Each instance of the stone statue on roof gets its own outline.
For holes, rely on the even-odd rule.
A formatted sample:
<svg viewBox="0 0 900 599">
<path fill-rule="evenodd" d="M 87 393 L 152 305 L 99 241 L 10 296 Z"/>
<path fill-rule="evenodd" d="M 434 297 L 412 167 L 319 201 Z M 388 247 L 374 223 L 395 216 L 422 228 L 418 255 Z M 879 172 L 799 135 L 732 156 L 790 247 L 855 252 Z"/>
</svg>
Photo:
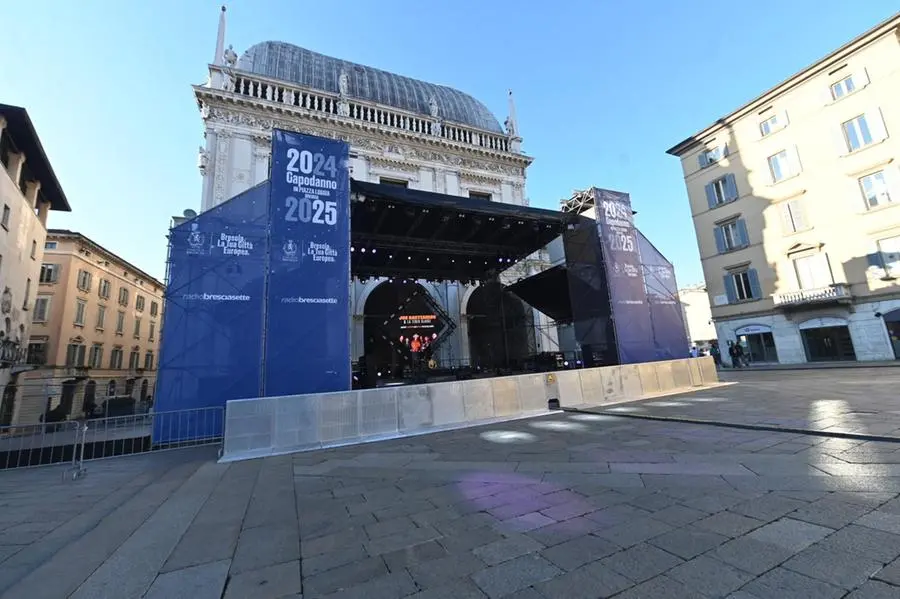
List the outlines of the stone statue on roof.
<svg viewBox="0 0 900 599">
<path fill-rule="evenodd" d="M 234 68 L 238 59 L 237 53 L 233 50 L 233 46 L 230 44 L 223 54 L 223 58 L 225 65 L 229 68 Z"/>
<path fill-rule="evenodd" d="M 350 78 L 348 72 L 343 68 L 340 73 L 339 80 L 339 91 L 341 96 L 344 97 L 349 94 L 349 88 Z"/>
<path fill-rule="evenodd" d="M 439 107 L 436 98 L 433 96 L 431 96 L 428 103 L 429 105 L 429 109 L 430 113 L 433 118 L 438 118 L 439 114 Z"/>
</svg>

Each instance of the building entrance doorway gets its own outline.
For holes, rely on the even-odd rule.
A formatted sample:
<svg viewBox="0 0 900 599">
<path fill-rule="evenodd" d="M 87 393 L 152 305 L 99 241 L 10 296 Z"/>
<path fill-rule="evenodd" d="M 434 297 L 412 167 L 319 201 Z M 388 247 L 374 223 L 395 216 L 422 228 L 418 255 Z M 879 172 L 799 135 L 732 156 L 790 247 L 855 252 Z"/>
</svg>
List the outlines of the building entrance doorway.
<svg viewBox="0 0 900 599">
<path fill-rule="evenodd" d="M 778 357 L 773 334 L 770 332 L 763 332 L 761 333 L 753 333 L 739 336 L 738 339 L 745 349 L 745 357 L 752 363 L 778 363 Z"/>
<path fill-rule="evenodd" d="M 751 364 L 756 363 L 778 363 L 778 358 L 777 351 L 773 334 L 770 326 L 762 324 L 749 324 L 736 329 L 734 334 L 744 350 L 744 359 Z"/>
<path fill-rule="evenodd" d="M 884 315 L 884 319 L 890 341 L 893 351 L 895 359 L 900 359 L 900 308 Z"/>
<path fill-rule="evenodd" d="M 801 335 L 808 362 L 842 361 L 852 361 L 857 360 L 849 329 L 845 324 L 841 326 L 828 326 L 801 330 Z"/>
</svg>

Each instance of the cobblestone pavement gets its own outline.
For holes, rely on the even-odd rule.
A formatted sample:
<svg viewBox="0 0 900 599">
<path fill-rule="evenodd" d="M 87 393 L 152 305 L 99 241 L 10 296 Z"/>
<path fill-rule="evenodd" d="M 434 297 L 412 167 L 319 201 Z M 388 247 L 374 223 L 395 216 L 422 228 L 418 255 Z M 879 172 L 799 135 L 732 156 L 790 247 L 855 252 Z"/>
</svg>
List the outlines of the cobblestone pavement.
<svg viewBox="0 0 900 599">
<path fill-rule="evenodd" d="M 624 598 L 851 599 L 900 597 L 900 443 L 869 442 L 585 414 L 555 414 L 546 417 L 366 445 L 229 464 L 216 464 L 211 450 L 186 450 L 92 462 L 87 478 L 63 483 L 59 467 L 0 473 L 0 596 L 13 598 L 36 597 L 191 599 L 296 597 L 342 599 Z M 792 412 L 789 386 L 800 385 L 799 403 L 818 400 L 818 391 L 857 387 L 814 380 L 807 385 L 760 374 L 761 403 Z M 684 397 L 710 418 L 731 413 L 733 402 L 751 402 L 753 382 L 746 379 L 742 384 Z M 858 409 L 888 409 L 889 387 L 873 381 L 869 394 L 853 391 Z"/>
<path fill-rule="evenodd" d="M 682 396 L 673 396 L 603 408 L 604 412 L 713 420 L 731 423 L 805 429 L 819 431 L 859 433 L 900 438 L 900 368 L 856 368 L 774 372 L 757 372 L 749 370 L 727 370 L 720 372 L 721 381 L 739 383 L 729 387 L 720 387 Z"/>
</svg>

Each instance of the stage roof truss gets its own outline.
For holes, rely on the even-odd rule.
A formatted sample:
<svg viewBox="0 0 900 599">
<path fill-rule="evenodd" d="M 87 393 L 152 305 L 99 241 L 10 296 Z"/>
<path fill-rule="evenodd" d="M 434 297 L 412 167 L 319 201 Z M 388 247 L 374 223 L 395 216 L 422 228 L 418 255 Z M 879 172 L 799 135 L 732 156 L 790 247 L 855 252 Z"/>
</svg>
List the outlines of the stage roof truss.
<svg viewBox="0 0 900 599">
<path fill-rule="evenodd" d="M 360 278 L 395 276 L 439 280 L 481 281 L 490 279 L 543 247 L 561 234 L 577 215 L 481 200 L 407 189 L 403 187 L 352 181 L 351 227 L 353 252 L 351 262 L 352 273 Z"/>
</svg>

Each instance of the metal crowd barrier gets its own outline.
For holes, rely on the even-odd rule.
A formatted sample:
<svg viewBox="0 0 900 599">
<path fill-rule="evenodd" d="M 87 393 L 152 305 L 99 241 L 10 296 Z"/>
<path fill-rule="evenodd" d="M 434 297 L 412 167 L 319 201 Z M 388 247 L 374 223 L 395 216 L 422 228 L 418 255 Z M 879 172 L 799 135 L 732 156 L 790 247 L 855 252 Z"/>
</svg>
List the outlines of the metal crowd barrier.
<svg viewBox="0 0 900 599">
<path fill-rule="evenodd" d="M 224 407 L 211 407 L 164 412 L 152 412 L 122 416 L 76 420 L 28 425 L 15 425 L 0 427 L 0 470 L 6 470 L 71 463 L 70 478 L 77 478 L 86 472 L 83 462 L 112 457 L 206 445 L 221 445 L 224 426 Z"/>
</svg>

